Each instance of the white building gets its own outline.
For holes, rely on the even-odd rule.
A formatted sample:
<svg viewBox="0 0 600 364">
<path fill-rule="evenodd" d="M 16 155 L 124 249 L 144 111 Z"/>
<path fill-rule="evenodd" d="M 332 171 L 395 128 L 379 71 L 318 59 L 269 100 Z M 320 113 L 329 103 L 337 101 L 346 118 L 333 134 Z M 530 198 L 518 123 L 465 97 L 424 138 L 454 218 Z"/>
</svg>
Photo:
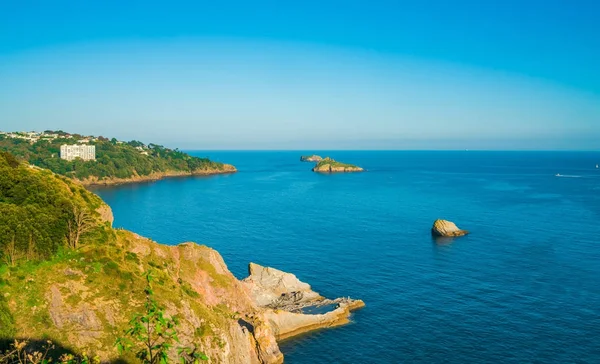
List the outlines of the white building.
<svg viewBox="0 0 600 364">
<path fill-rule="evenodd" d="M 84 160 L 95 160 L 95 145 L 69 145 L 63 144 L 65 145 L 61 145 L 60 151 L 60 155 L 61 159 L 69 160 L 73 160 L 77 158 Z"/>
</svg>

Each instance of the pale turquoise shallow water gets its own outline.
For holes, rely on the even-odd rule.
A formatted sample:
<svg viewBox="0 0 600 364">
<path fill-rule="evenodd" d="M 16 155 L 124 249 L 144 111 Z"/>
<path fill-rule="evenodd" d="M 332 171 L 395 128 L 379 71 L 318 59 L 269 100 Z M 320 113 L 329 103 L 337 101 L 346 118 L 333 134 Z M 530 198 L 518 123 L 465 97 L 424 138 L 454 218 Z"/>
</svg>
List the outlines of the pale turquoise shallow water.
<svg viewBox="0 0 600 364">
<path fill-rule="evenodd" d="M 310 172 L 311 164 L 298 162 L 301 152 L 191 152 L 238 166 L 239 173 L 225 176 L 169 179 L 151 183 L 95 190 L 112 206 L 116 218 L 115 226 L 127 228 L 168 245 L 192 240 L 218 249 L 235 275 L 243 278 L 250 261 L 292 272 L 327 297 L 352 296 L 365 300 L 367 307 L 353 315 L 353 325 L 312 333 L 280 344 L 288 363 L 600 363 L 600 171 L 594 167 L 600 160 L 600 153 L 536 152 L 321 152 L 343 161 L 359 164 L 369 172 L 357 174 L 320 175 Z M 444 245 L 432 240 L 429 230 L 434 219 L 442 217 L 452 220 L 473 233 Z M 556 177 L 557 172 L 571 177 Z"/>
</svg>

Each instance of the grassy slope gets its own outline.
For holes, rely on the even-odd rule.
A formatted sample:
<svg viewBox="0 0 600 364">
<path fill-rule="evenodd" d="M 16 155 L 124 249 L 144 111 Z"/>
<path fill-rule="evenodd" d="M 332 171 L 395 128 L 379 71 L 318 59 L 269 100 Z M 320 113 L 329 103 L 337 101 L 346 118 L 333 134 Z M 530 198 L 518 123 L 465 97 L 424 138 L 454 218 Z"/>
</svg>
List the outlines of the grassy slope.
<svg viewBox="0 0 600 364">
<path fill-rule="evenodd" d="M 205 345 L 205 350 L 218 349 L 223 345 L 223 339 L 215 332 L 227 326 L 227 320 L 235 315 L 225 306 L 210 307 L 203 303 L 199 293 L 195 291 L 187 280 L 177 281 L 177 262 L 173 259 L 166 259 L 168 247 L 163 247 L 129 232 L 114 230 L 105 245 L 89 244 L 77 251 L 63 250 L 49 260 L 41 262 L 26 262 L 10 268 L 5 265 L 0 267 L 0 285 L 11 314 L 8 321 L 13 323 L 13 329 L 7 330 L 17 337 L 48 338 L 65 346 L 74 345 L 79 349 L 99 353 L 104 357 L 117 357 L 114 341 L 127 326 L 127 322 L 135 312 L 143 312 L 144 271 L 152 269 L 156 277 L 154 289 L 156 298 L 171 314 L 179 315 L 185 329 L 192 329 L 183 312 L 190 309 L 194 314 L 187 313 L 187 319 L 194 317 L 202 318 L 204 323 L 194 328 L 190 336 Z M 226 286 L 232 284 L 231 277 L 217 274 L 213 269 L 211 276 L 215 283 Z M 148 255 L 130 252 L 141 247 Z"/>
</svg>

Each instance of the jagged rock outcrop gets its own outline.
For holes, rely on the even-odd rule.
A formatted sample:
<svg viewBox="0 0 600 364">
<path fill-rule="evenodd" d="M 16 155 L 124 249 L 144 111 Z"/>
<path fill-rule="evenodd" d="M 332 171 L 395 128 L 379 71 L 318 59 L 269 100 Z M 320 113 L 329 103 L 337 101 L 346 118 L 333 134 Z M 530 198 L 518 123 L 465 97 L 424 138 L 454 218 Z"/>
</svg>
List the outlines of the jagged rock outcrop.
<svg viewBox="0 0 600 364">
<path fill-rule="evenodd" d="M 253 301 L 259 306 L 265 308 L 264 314 L 278 340 L 283 339 L 315 329 L 342 325 L 349 322 L 351 311 L 364 307 L 364 301 L 347 298 L 339 298 L 334 300 L 326 299 L 311 289 L 310 285 L 299 280 L 294 274 L 288 273 L 269 267 L 264 267 L 254 263 L 250 263 L 249 268 L 250 275 L 241 282 L 247 287 Z M 303 309 L 316 307 L 331 308 L 320 314 L 311 314 L 303 313 Z"/>
<path fill-rule="evenodd" d="M 442 237 L 457 237 L 467 235 L 469 232 L 466 230 L 459 229 L 454 223 L 446 220 L 439 219 L 434 222 L 431 232 L 433 236 Z"/>
<path fill-rule="evenodd" d="M 128 231 L 116 230 L 116 240 L 101 246 L 84 246 L 76 255 L 77 259 L 64 260 L 44 265 L 43 275 L 28 270 L 22 283 L 12 282 L 12 276 L 2 276 L 9 284 L 3 293 L 14 322 L 17 337 L 46 338 L 66 344 L 78 352 L 93 353 L 106 362 L 115 360 L 119 357 L 114 344 L 116 337 L 121 336 L 133 314 L 144 311 L 144 272 L 152 269 L 157 280 L 153 288 L 155 297 L 168 316 L 176 316 L 180 319 L 177 329 L 180 345 L 197 349 L 207 354 L 211 363 L 246 364 L 274 364 L 283 362 L 283 356 L 277 344 L 277 336 L 264 314 L 264 309 L 256 306 L 244 285 L 231 274 L 220 255 L 213 249 L 193 243 L 186 243 L 175 246 L 162 245 Z"/>
<path fill-rule="evenodd" d="M 249 276 L 242 281 L 250 291 L 250 294 L 254 302 L 259 306 L 277 308 L 294 303 L 305 302 L 322 298 L 318 293 L 314 292 L 309 284 L 302 282 L 293 274 L 281 271 L 274 268 L 266 267 L 253 263 L 249 263 Z"/>
<path fill-rule="evenodd" d="M 328 157 L 320 161 L 312 170 L 314 172 L 326 173 L 347 172 L 361 172 L 365 170 L 360 167 L 353 165 L 345 163 L 338 162 Z"/>
<path fill-rule="evenodd" d="M 108 222 L 111 227 L 114 221 L 114 217 L 112 211 L 112 210 L 107 204 L 103 203 L 101 206 L 96 209 L 96 211 L 99 215 L 102 222 Z"/>
<path fill-rule="evenodd" d="M 310 156 L 301 156 L 300 161 L 307 162 L 320 162 L 323 158 L 317 155 L 312 155 Z"/>
</svg>

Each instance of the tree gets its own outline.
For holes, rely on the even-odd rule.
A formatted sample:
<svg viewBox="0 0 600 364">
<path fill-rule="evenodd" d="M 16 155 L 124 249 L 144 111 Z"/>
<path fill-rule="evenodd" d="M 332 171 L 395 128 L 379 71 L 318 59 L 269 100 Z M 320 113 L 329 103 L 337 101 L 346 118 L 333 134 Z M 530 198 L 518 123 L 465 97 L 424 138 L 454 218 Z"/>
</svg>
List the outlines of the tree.
<svg viewBox="0 0 600 364">
<path fill-rule="evenodd" d="M 85 233 L 93 229 L 94 225 L 94 220 L 89 211 L 73 203 L 72 208 L 72 213 L 71 217 L 67 221 L 68 230 L 67 233 L 67 242 L 69 247 L 73 249 L 77 249 L 81 236 Z"/>
<path fill-rule="evenodd" d="M 176 329 L 178 322 L 175 318 L 165 316 L 164 309 L 159 306 L 154 298 L 154 293 L 152 289 L 152 272 L 148 271 L 145 276 L 147 284 L 144 292 L 146 297 L 145 304 L 145 312 L 142 314 L 135 314 L 129 323 L 130 327 L 124 332 L 126 337 L 117 339 L 115 344 L 121 354 L 127 351 L 135 350 L 135 356 L 145 364 L 164 364 L 168 363 L 168 352 L 178 340 Z M 183 363 L 199 363 L 200 360 L 209 360 L 206 355 L 193 349 L 182 347 L 178 349 L 179 361 Z"/>
<path fill-rule="evenodd" d="M 10 266 L 14 266 L 19 256 L 19 252 L 16 247 L 15 243 L 15 239 L 14 234 L 10 240 L 10 243 L 6 244 L 6 245 L 3 250 L 4 260 L 6 264 Z"/>
</svg>

